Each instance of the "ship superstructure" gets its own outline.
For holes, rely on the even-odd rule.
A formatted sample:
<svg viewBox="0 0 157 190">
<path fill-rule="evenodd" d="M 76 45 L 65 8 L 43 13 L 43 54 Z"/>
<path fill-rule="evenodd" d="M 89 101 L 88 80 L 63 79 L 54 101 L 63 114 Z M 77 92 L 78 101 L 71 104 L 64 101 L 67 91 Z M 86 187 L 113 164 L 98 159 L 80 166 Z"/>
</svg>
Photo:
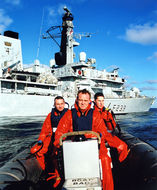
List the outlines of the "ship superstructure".
<svg viewBox="0 0 157 190">
<path fill-rule="evenodd" d="M 55 62 L 56 64 L 52 66 L 52 74 L 62 83 L 61 90 L 65 96 L 69 97 L 74 96 L 76 97 L 78 90 L 85 88 L 89 90 L 93 97 L 96 92 L 102 92 L 105 97 L 106 106 L 112 109 L 116 112 L 122 112 L 127 110 L 128 105 L 125 100 L 132 100 L 136 98 L 140 101 L 143 99 L 147 100 L 147 107 L 150 100 L 150 106 L 153 102 L 153 98 L 150 98 L 140 95 L 140 90 L 135 87 L 128 91 L 125 88 L 125 82 L 126 82 L 124 78 L 119 77 L 118 72 L 119 67 L 112 70 L 114 71 L 108 72 L 105 70 L 97 70 L 95 67 L 96 59 L 92 58 L 86 59 L 86 52 L 81 52 L 79 56 L 79 62 L 74 62 L 74 56 L 75 56 L 73 48 L 80 44 L 74 40 L 75 35 L 73 31 L 73 17 L 71 12 L 67 8 L 63 8 L 66 12 L 62 19 L 61 43 L 60 48 L 60 52 L 55 53 Z M 54 39 L 56 35 L 51 35 L 51 31 L 57 28 L 51 27 L 47 32 L 52 39 Z M 148 109 L 141 105 L 140 111 Z M 129 112 L 134 112 L 133 110 L 129 110 Z"/>
<path fill-rule="evenodd" d="M 61 43 L 57 43 L 61 50 L 55 54 L 55 60 L 50 60 L 50 67 L 40 65 L 39 60 L 36 60 L 32 66 L 27 68 L 23 68 L 21 45 L 21 41 L 18 37 L 18 33 L 10 31 L 5 31 L 4 36 L 0 34 L 0 108 L 0 116 L 27 116 L 46 115 L 50 112 L 53 105 L 53 99 L 58 95 L 62 95 L 71 107 L 74 104 L 75 98 L 79 89 L 87 88 L 91 93 L 93 97 L 96 92 L 103 92 L 105 97 L 105 105 L 111 109 L 117 114 L 121 114 L 133 112 L 141 112 L 148 111 L 154 100 L 154 98 L 143 96 L 140 95 L 140 91 L 136 88 L 132 88 L 129 92 L 124 88 L 125 80 L 118 75 L 118 67 L 111 72 L 107 72 L 105 69 L 100 71 L 95 68 L 96 59 L 92 58 L 86 59 L 86 53 L 81 51 L 78 62 L 74 62 L 74 48 L 80 44 L 74 40 L 73 23 L 73 14 L 66 8 L 64 8 L 65 12 L 64 16 L 62 18 L 62 26 L 54 26 L 47 30 L 47 34 L 56 42 L 55 35 L 51 33 L 54 29 L 60 29 Z"/>
</svg>

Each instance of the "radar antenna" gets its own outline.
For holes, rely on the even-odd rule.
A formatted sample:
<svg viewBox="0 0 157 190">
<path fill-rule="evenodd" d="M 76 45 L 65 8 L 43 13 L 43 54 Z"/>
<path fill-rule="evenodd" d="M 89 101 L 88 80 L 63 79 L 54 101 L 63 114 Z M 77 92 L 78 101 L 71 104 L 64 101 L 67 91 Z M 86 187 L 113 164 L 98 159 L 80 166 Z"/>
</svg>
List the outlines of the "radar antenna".
<svg viewBox="0 0 157 190">
<path fill-rule="evenodd" d="M 63 9 L 67 12 L 67 16 L 71 15 L 71 13 L 67 7 L 65 5 Z"/>
<path fill-rule="evenodd" d="M 80 33 L 75 33 L 74 32 L 73 37 L 79 39 L 80 41 L 82 37 L 90 37 L 93 36 L 91 35 L 95 33 L 93 33 L 82 32 Z"/>
<path fill-rule="evenodd" d="M 77 46 L 80 44 L 76 42 L 75 41 L 73 38 L 77 38 L 80 39 L 83 37 L 91 37 L 91 34 L 93 33 L 86 33 L 74 34 L 73 31 L 73 16 L 69 9 L 67 7 L 63 7 L 65 12 L 62 18 L 62 25 L 60 26 L 53 26 L 49 28 L 46 32 L 47 36 L 43 36 L 43 39 L 52 38 L 55 43 L 56 43 L 58 47 L 59 45 L 60 51 L 55 53 L 55 58 L 56 64 L 61 66 L 66 64 L 73 63 L 74 54 L 73 51 L 73 47 Z M 61 38 L 61 42 L 59 44 L 57 38 Z M 58 32 L 55 31 L 58 30 Z"/>
<path fill-rule="evenodd" d="M 41 22 L 40 31 L 38 43 L 37 53 L 36 57 L 37 59 L 39 55 L 40 43 L 41 33 L 43 24 L 44 16 L 44 7 L 43 9 L 42 19 Z"/>
<path fill-rule="evenodd" d="M 45 39 L 52 38 L 56 44 L 60 47 L 59 43 L 57 42 L 56 38 L 61 38 L 61 32 L 62 26 L 54 26 L 50 27 L 46 32 L 48 35 L 44 36 L 45 35 L 42 35 L 42 39 Z M 53 31 L 57 29 L 59 29 L 59 32 L 55 34 L 53 34 Z"/>
</svg>

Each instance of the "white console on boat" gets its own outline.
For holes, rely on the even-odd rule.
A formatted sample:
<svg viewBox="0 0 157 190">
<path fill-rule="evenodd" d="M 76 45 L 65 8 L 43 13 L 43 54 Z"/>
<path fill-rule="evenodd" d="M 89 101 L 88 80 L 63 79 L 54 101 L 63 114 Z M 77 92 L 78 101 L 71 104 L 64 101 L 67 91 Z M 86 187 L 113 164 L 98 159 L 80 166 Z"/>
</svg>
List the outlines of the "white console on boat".
<svg viewBox="0 0 157 190">
<path fill-rule="evenodd" d="M 63 144 L 63 152 L 64 164 L 65 182 L 63 187 L 66 189 L 75 189 L 75 188 L 83 190 L 84 189 L 88 189 L 97 190 L 102 189 L 101 186 L 100 166 L 99 162 L 98 141 L 94 139 L 94 140 L 83 141 L 79 142 L 64 141 Z"/>
</svg>

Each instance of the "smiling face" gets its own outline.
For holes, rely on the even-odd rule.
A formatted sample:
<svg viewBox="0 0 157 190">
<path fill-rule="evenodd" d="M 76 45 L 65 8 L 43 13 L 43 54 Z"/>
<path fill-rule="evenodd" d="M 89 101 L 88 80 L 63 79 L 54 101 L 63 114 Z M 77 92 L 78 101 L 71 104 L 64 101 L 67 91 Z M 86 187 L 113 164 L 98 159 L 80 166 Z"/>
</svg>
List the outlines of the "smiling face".
<svg viewBox="0 0 157 190">
<path fill-rule="evenodd" d="M 77 102 L 78 100 L 78 105 L 81 110 L 85 110 L 88 106 L 90 102 L 90 95 L 87 93 L 79 93 L 78 95 Z"/>
<path fill-rule="evenodd" d="M 95 103 L 99 109 L 102 109 L 104 106 L 104 97 L 102 96 L 98 96 L 96 100 L 95 99 Z"/>
<path fill-rule="evenodd" d="M 63 111 L 65 105 L 65 101 L 62 99 L 56 99 L 54 104 L 55 108 L 59 111 Z"/>
</svg>

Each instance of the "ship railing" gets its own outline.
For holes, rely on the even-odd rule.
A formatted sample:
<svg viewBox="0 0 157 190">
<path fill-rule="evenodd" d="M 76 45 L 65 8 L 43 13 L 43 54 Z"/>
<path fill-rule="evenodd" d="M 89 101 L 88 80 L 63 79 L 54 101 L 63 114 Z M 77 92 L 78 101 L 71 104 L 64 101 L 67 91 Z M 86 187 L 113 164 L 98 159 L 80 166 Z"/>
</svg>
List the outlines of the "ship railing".
<svg viewBox="0 0 157 190">
<path fill-rule="evenodd" d="M 25 91 L 27 94 L 31 94 L 46 95 L 59 95 L 60 93 L 60 91 L 51 89 L 44 89 L 32 87 L 25 87 Z"/>
<path fill-rule="evenodd" d="M 122 92 L 126 91 L 122 88 L 112 88 L 112 91 L 116 91 L 115 92 L 117 91 L 118 92 Z"/>
</svg>

